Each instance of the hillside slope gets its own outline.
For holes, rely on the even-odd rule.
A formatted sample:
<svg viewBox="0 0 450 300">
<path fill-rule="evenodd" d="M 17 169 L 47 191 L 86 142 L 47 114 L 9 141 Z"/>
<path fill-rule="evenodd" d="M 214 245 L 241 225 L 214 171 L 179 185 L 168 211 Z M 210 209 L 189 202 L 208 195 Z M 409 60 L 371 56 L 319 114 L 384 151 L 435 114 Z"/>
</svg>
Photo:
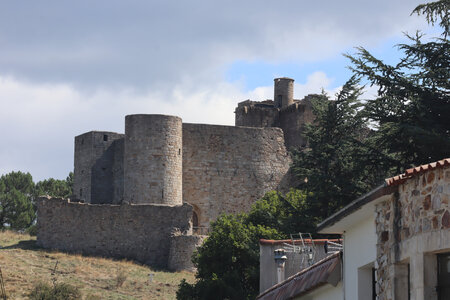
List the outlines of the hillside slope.
<svg viewBox="0 0 450 300">
<path fill-rule="evenodd" d="M 174 273 L 162 271 L 155 271 L 146 266 L 140 265 L 133 262 L 83 256 L 75 254 L 69 254 L 37 248 L 35 238 L 25 234 L 20 234 L 9 231 L 0 231 L 0 264 L 8 299 L 25 299 L 35 283 L 42 281 L 52 284 L 52 281 L 68 283 L 77 286 L 85 299 L 174 299 L 179 282 L 184 278 L 189 282 L 194 282 L 194 274 L 187 272 L 178 272 Z M 152 282 L 148 279 L 150 272 L 154 274 Z"/>
</svg>

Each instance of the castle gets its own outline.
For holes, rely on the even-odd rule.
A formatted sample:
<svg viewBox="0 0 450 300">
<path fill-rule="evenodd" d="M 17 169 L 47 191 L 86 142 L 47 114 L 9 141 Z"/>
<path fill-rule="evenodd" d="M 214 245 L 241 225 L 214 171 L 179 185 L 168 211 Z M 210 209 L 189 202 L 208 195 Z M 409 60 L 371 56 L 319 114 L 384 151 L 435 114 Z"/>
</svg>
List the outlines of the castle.
<svg viewBox="0 0 450 300">
<path fill-rule="evenodd" d="M 125 133 L 91 131 L 75 137 L 74 174 L 74 197 L 70 201 L 44 198 L 38 202 L 38 244 L 45 247 L 105 256 L 131 258 L 148 264 L 182 270 L 190 265 L 190 254 L 200 243 L 210 223 L 223 213 L 237 213 L 249 210 L 252 204 L 270 190 L 286 190 L 290 184 L 289 172 L 291 160 L 287 149 L 307 145 L 302 135 L 305 124 L 314 120 L 308 96 L 302 101 L 293 99 L 294 80 L 289 78 L 276 78 L 274 88 L 274 100 L 256 102 L 248 100 L 240 103 L 236 109 L 236 126 L 225 126 L 183 123 L 180 117 L 163 115 L 129 115 L 125 117 Z"/>
</svg>

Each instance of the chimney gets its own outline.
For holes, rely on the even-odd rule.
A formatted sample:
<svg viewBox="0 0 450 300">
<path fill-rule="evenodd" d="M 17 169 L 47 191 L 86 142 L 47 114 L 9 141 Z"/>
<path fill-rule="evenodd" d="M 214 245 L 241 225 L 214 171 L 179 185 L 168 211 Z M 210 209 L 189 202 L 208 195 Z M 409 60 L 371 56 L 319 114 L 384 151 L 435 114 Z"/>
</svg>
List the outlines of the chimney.
<svg viewBox="0 0 450 300">
<path fill-rule="evenodd" d="M 284 108 L 294 103 L 293 95 L 294 89 L 294 79 L 284 77 L 280 78 L 275 78 L 274 81 L 274 103 L 276 108 Z"/>
<path fill-rule="evenodd" d="M 284 249 L 276 249 L 274 252 L 274 257 L 275 261 L 277 264 L 277 283 L 279 283 L 285 280 L 285 262 L 287 259 L 287 257 Z"/>
</svg>

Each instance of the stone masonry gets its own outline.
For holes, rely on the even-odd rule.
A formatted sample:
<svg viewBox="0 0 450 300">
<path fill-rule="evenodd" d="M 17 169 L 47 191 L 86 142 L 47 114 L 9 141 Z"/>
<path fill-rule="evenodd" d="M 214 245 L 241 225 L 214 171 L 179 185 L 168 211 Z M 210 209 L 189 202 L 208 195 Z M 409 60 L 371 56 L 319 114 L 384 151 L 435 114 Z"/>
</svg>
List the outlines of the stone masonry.
<svg viewBox="0 0 450 300">
<path fill-rule="evenodd" d="M 293 99 L 293 80 L 286 78 L 275 79 L 274 97 L 275 101 L 253 102 L 246 101 L 239 104 L 236 110 L 236 126 L 225 126 L 182 123 L 181 118 L 175 116 L 138 114 L 125 116 L 125 134 L 103 131 L 91 131 L 75 137 L 74 174 L 74 195 L 70 201 L 59 199 L 43 199 L 37 202 L 38 212 L 38 244 L 44 247 L 96 255 L 134 259 L 147 264 L 168 267 L 175 270 L 192 267 L 189 256 L 204 238 L 192 236 L 192 232 L 200 235 L 221 213 L 236 213 L 248 211 L 253 203 L 270 190 L 286 191 L 290 184 L 290 168 L 291 160 L 286 146 L 307 145 L 301 134 L 305 124 L 313 120 L 309 99 L 299 101 Z"/>
<path fill-rule="evenodd" d="M 421 175 L 415 176 L 407 180 L 399 186 L 398 192 L 393 195 L 390 200 L 378 204 L 376 208 L 377 255 L 377 294 L 379 300 L 402 299 L 407 299 L 407 288 L 409 279 L 410 283 L 411 299 L 437 299 L 436 288 L 436 260 L 435 253 L 450 248 L 450 210 L 449 206 L 450 188 L 450 168 L 449 165 L 425 172 Z M 410 276 L 408 279 L 408 267 Z"/>
<path fill-rule="evenodd" d="M 188 205 L 173 206 L 153 204 L 141 205 L 103 205 L 72 203 L 63 199 L 56 199 L 40 198 L 37 203 L 38 225 L 37 243 L 41 247 L 98 256 L 132 259 L 145 264 L 164 268 L 168 267 L 172 231 L 176 228 L 181 232 L 190 233 L 191 225 L 192 207 Z"/>
<path fill-rule="evenodd" d="M 294 148 L 305 147 L 307 143 L 303 135 L 305 125 L 314 121 L 311 100 L 317 95 L 308 95 L 302 100 L 294 100 L 293 93 L 294 80 L 289 78 L 284 77 L 274 79 L 274 100 L 267 100 L 259 102 L 248 100 L 239 103 L 235 111 L 235 126 L 262 127 L 277 127 L 283 130 L 287 150 L 291 150 Z"/>
</svg>

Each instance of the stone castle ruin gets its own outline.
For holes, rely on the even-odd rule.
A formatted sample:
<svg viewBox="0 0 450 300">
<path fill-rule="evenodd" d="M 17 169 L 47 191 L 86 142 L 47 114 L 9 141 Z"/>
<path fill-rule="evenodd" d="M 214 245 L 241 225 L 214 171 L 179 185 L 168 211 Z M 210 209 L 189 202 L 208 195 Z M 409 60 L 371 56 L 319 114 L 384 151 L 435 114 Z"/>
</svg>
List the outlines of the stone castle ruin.
<svg viewBox="0 0 450 300">
<path fill-rule="evenodd" d="M 151 265 L 178 270 L 192 267 L 190 257 L 193 251 L 201 242 L 210 222 L 223 213 L 237 213 L 249 210 L 252 204 L 270 190 L 285 190 L 290 186 L 289 170 L 291 161 L 287 149 L 306 145 L 302 133 L 305 124 L 313 120 L 309 98 L 300 101 L 293 99 L 293 79 L 279 77 L 275 82 L 274 100 L 256 102 L 248 100 L 240 103 L 236 109 L 236 126 L 225 126 L 183 123 L 180 117 L 161 115 L 129 115 L 125 117 L 125 134 L 92 130 L 75 138 L 74 173 L 74 196 L 71 200 L 43 198 L 38 202 L 38 244 L 43 247 L 103 256 L 133 259 Z"/>
</svg>

